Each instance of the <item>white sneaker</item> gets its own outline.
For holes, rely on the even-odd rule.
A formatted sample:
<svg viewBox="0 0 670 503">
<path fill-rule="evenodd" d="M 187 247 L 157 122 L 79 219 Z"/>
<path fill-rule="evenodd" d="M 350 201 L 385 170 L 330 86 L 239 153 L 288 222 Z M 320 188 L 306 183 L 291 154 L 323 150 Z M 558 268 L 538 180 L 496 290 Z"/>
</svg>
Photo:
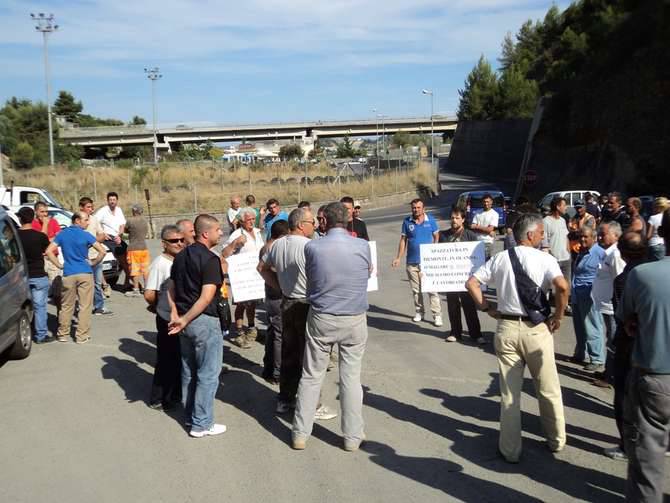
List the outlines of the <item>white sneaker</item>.
<svg viewBox="0 0 670 503">
<path fill-rule="evenodd" d="M 603 451 L 606 456 L 612 459 L 617 460 L 625 461 L 628 459 L 626 454 L 618 447 L 620 446 L 615 446 L 610 448 L 605 448 Z"/>
<path fill-rule="evenodd" d="M 326 406 L 322 405 L 316 410 L 314 418 L 316 420 L 328 420 L 336 418 L 338 415 L 337 413 L 332 411 Z"/>
<path fill-rule="evenodd" d="M 423 318 L 421 313 L 416 313 L 413 319 L 414 322 L 418 322 L 422 321 L 422 317 Z"/>
<path fill-rule="evenodd" d="M 440 327 L 444 325 L 443 324 L 442 316 L 438 315 L 434 317 L 434 324 L 436 327 Z"/>
<path fill-rule="evenodd" d="M 213 424 L 208 430 L 196 431 L 195 432 L 192 428 L 189 433 L 191 437 L 197 438 L 201 438 L 205 436 L 209 436 L 218 435 L 226 432 L 227 429 L 225 425 L 221 424 Z"/>
</svg>

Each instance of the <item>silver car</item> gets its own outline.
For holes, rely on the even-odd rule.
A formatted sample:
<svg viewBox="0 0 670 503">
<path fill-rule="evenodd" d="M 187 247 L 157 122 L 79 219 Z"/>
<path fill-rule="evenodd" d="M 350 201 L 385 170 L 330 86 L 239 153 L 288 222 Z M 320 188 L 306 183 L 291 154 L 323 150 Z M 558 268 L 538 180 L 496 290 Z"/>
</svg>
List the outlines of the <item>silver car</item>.
<svg viewBox="0 0 670 503">
<path fill-rule="evenodd" d="M 4 209 L 0 209 L 0 353 L 6 353 L 11 359 L 23 359 L 29 355 L 32 347 L 32 341 L 31 324 L 33 313 L 28 277 L 27 263 L 17 231 L 12 219 Z"/>
</svg>

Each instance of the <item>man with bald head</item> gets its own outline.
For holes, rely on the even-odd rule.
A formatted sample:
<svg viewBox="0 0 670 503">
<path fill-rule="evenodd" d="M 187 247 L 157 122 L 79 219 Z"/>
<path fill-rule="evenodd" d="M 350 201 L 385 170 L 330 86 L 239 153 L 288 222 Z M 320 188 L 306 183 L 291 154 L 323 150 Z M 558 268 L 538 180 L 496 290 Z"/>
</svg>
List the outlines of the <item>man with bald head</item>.
<svg viewBox="0 0 670 503">
<path fill-rule="evenodd" d="M 220 259 L 212 250 L 220 241 L 222 233 L 219 221 L 211 215 L 201 214 L 195 220 L 196 242 L 176 255 L 171 269 L 168 296 L 171 311 L 168 334 L 179 335 L 182 361 L 182 400 L 185 412 L 186 427 L 190 427 L 190 436 L 197 438 L 225 433 L 227 426 L 214 423 L 213 410 L 214 397 L 218 388 L 223 356 L 223 333 L 219 318 L 218 305 L 223 277 Z"/>
<path fill-rule="evenodd" d="M 230 206 L 227 212 L 227 220 L 231 233 L 238 228 L 240 223 L 238 220 L 238 215 L 240 211 L 241 203 L 241 196 L 233 196 L 230 200 Z"/>
</svg>

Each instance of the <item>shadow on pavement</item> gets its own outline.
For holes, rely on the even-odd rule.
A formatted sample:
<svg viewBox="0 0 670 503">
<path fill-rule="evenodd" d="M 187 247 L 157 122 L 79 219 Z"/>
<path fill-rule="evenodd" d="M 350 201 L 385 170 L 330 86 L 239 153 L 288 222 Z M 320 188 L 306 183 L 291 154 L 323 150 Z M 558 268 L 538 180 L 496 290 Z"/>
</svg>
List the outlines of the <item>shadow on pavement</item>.
<svg viewBox="0 0 670 503">
<path fill-rule="evenodd" d="M 393 331 L 401 333 L 410 332 L 419 335 L 428 335 L 433 337 L 444 338 L 446 334 L 443 328 L 428 329 L 428 322 L 424 321 L 420 323 L 415 323 L 410 321 L 406 322 L 384 317 L 371 316 L 368 314 L 367 320 L 368 326 L 379 330 L 388 331 Z"/>
<path fill-rule="evenodd" d="M 442 491 L 457 499 L 464 501 L 480 501 L 539 502 L 540 500 L 513 489 L 497 483 L 481 479 L 464 473 L 462 466 L 454 462 L 438 458 L 425 458 L 399 455 L 392 447 L 376 441 L 367 441 L 361 445 L 361 449 L 370 455 L 369 460 L 389 470 L 412 480 Z"/>
<path fill-rule="evenodd" d="M 611 492 L 623 494 L 625 481 L 617 477 L 604 473 L 572 464 L 561 459 L 561 452 L 555 455 L 549 452 L 544 443 L 533 439 L 524 438 L 525 447 L 523 457 L 519 465 L 511 465 L 503 461 L 497 454 L 498 430 L 473 424 L 407 404 L 385 396 L 365 391 L 365 404 L 388 414 L 396 419 L 444 437 L 452 442 L 452 451 L 457 455 L 485 469 L 497 473 L 522 473 L 538 483 L 554 488 L 572 498 L 588 501 L 617 501 L 621 499 Z M 477 414 L 486 417 L 491 415 L 491 411 L 500 409 L 494 401 L 476 397 L 450 397 L 449 406 L 458 405 L 458 410 L 467 409 L 468 415 Z M 440 391 L 431 391 L 444 401 L 449 395 Z M 446 487 L 447 493 L 454 488 Z M 481 479 L 476 483 L 485 483 Z"/>
<path fill-rule="evenodd" d="M 234 407 L 248 416 L 280 441 L 286 444 L 290 444 L 290 430 L 275 414 L 276 395 L 279 389 L 273 389 L 267 384 L 257 381 L 254 376 L 259 377 L 261 366 L 236 352 L 226 350 L 224 360 L 229 368 L 222 377 L 221 384 L 216 394 L 216 398 Z M 286 415 L 285 419 L 290 420 L 290 416 Z"/>
</svg>

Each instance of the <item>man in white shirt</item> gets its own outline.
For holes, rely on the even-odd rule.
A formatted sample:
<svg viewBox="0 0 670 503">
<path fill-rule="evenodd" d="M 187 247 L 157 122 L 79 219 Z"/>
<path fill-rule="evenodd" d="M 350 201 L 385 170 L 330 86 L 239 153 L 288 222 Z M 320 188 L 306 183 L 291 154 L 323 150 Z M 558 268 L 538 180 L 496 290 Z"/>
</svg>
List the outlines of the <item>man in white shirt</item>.
<svg viewBox="0 0 670 503">
<path fill-rule="evenodd" d="M 571 259 L 568 236 L 569 232 L 566 221 L 563 216 L 567 210 L 567 202 L 565 198 L 561 197 L 557 197 L 552 200 L 550 204 L 550 211 L 552 212 L 543 219 L 543 223 L 545 231 L 545 241 L 544 245 L 550 254 L 555 257 L 558 262 L 563 275 L 567 279 L 571 279 Z"/>
<path fill-rule="evenodd" d="M 237 229 L 240 224 L 238 217 L 240 212 L 241 200 L 240 196 L 233 196 L 230 201 L 230 206 L 227 212 L 227 220 L 231 233 Z"/>
<path fill-rule="evenodd" d="M 552 332 L 558 330 L 567 303 L 568 285 L 554 257 L 537 249 L 542 243 L 544 232 L 541 216 L 533 214 L 524 214 L 515 223 L 513 231 L 518 246 L 499 253 L 477 270 L 465 285 L 478 307 L 498 321 L 494 344 L 500 372 L 501 408 L 499 451 L 506 461 L 513 463 L 519 462 L 522 447 L 520 406 L 524 369 L 528 364 L 537 392 L 541 420 L 549 449 L 555 452 L 562 450 L 566 442 L 565 423 L 560 384 L 554 357 L 554 346 Z M 542 292 L 531 292 L 544 294 L 553 286 L 556 292 L 556 311 L 542 322 L 532 322 L 526 303 L 522 303 L 518 286 L 519 282 L 514 273 L 511 257 L 512 252 L 517 257 L 522 269 Z M 495 286 L 498 302 L 497 309 L 493 310 L 483 296 L 480 284 Z M 534 311 L 535 316 L 543 311 Z"/>
<path fill-rule="evenodd" d="M 118 194 L 115 192 L 109 192 L 106 197 L 107 201 L 107 205 L 100 208 L 95 214 L 97 219 L 100 224 L 105 235 L 103 244 L 112 252 L 119 262 L 125 274 L 125 278 L 126 286 L 130 285 L 130 273 L 128 263 L 126 258 L 127 244 L 123 241 L 121 237 L 125 230 L 126 220 L 123 211 L 118 205 Z"/>
<path fill-rule="evenodd" d="M 236 253 L 253 253 L 257 258 L 264 244 L 261 231 L 254 227 L 256 217 L 256 213 L 253 208 L 243 208 L 239 210 L 238 217 L 241 226 L 231 233 L 228 238 L 222 251 L 222 256 L 226 258 Z M 245 302 L 237 303 L 235 306 L 234 314 L 237 337 L 231 340 L 244 349 L 250 349 L 257 336 L 257 330 L 255 326 L 255 314 L 257 301 L 253 300 Z M 248 326 L 245 330 L 243 324 L 245 311 L 246 313 Z"/>
<path fill-rule="evenodd" d="M 485 194 L 482 199 L 484 211 L 475 215 L 470 226 L 471 230 L 478 234 L 478 239 L 485 243 L 485 249 L 486 261 L 490 258 L 495 237 L 499 224 L 499 214 L 493 208 L 493 199 L 489 194 Z"/>
</svg>

